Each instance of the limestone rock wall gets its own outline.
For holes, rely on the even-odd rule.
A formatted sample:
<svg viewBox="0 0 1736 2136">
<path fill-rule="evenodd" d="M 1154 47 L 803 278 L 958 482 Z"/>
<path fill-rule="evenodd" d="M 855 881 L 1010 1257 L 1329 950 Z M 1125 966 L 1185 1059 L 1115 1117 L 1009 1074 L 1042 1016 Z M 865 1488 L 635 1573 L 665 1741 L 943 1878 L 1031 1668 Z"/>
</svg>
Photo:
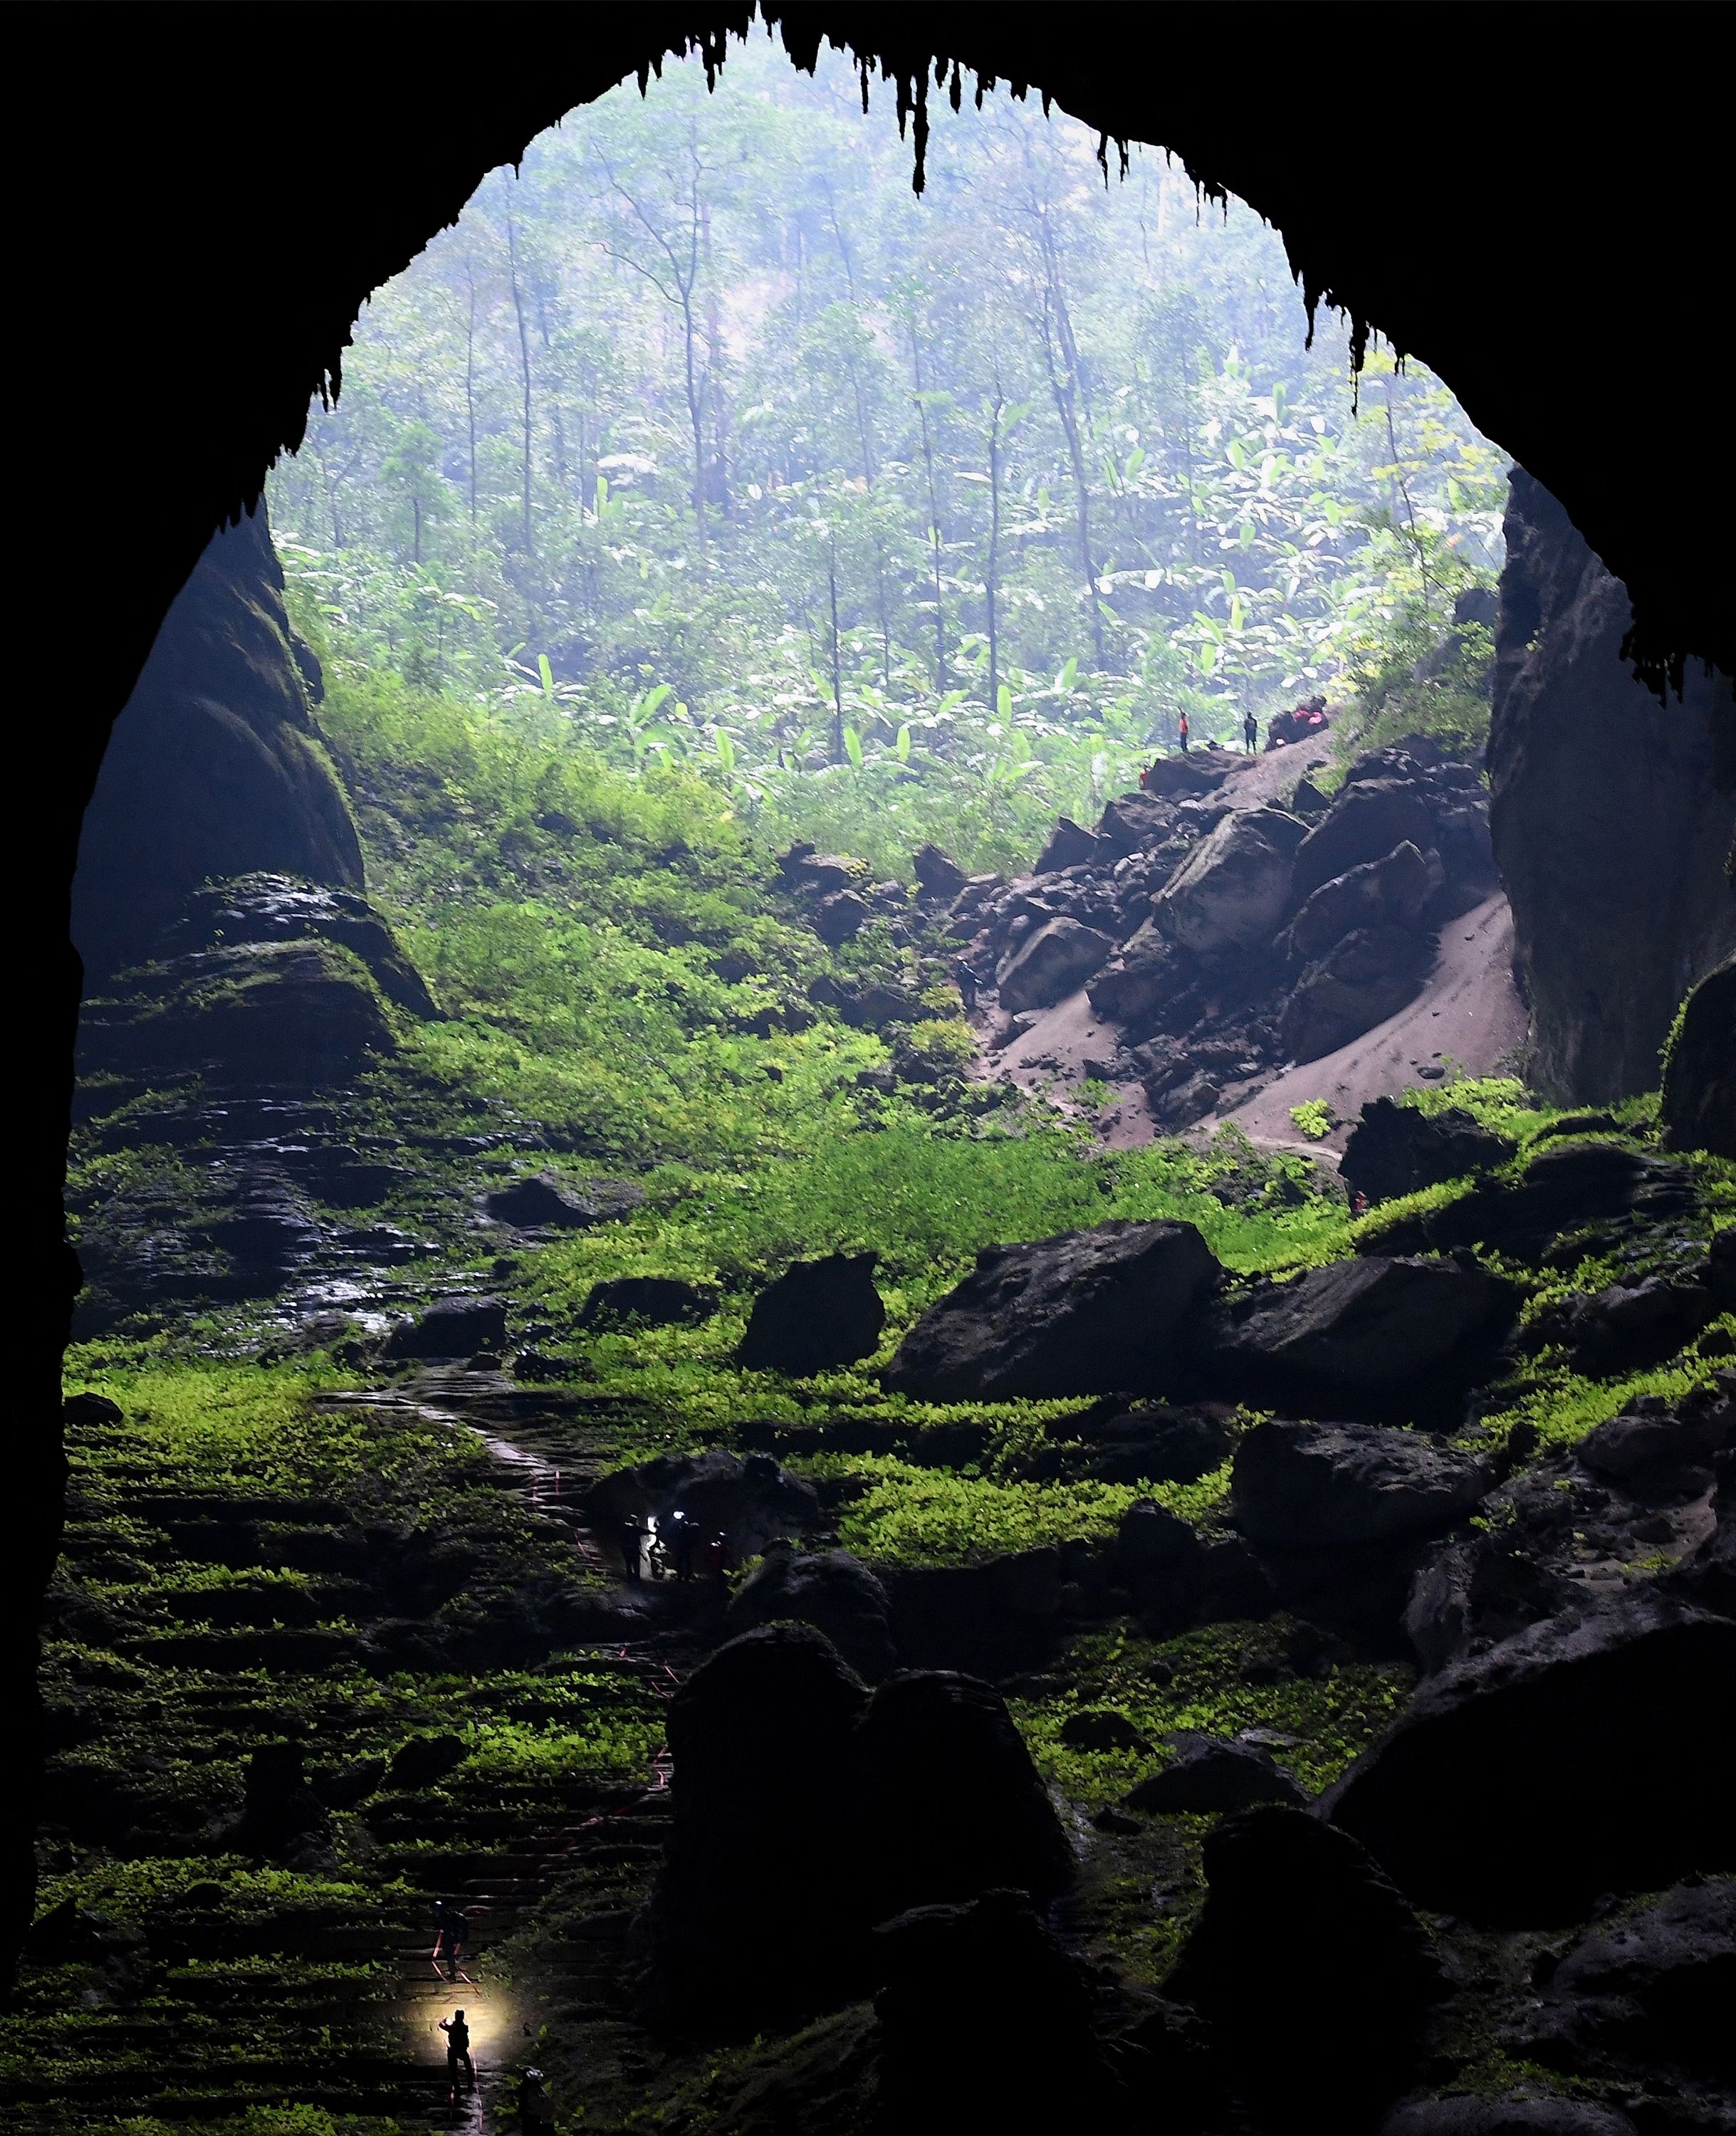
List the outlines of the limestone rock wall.
<svg viewBox="0 0 1736 2136">
<path fill-rule="evenodd" d="M 1684 995 L 1736 947 L 1736 905 L 1726 871 L 1736 813 L 1736 789 L 1718 781 L 1713 754 L 1715 721 L 1731 718 L 1729 680 L 1689 666 L 1682 697 L 1661 706 L 1620 656 L 1632 616 L 1628 597 L 1541 483 L 1515 469 L 1507 517 L 1489 756 L 1493 845 L 1514 910 L 1517 969 L 1530 1007 L 1529 1074 L 1539 1089 L 1560 1102 L 1604 1102 L 1658 1085 L 1660 1051 Z"/>
<path fill-rule="evenodd" d="M 83 827 L 73 896 L 73 933 L 90 980 L 142 960 L 188 895 L 207 883 L 265 871 L 339 887 L 362 887 L 362 856 L 343 793 L 318 739 L 312 711 L 322 692 L 318 662 L 294 632 L 284 608 L 283 577 L 262 505 L 253 516 L 217 532 L 168 613 L 131 698 L 118 721 Z"/>
</svg>

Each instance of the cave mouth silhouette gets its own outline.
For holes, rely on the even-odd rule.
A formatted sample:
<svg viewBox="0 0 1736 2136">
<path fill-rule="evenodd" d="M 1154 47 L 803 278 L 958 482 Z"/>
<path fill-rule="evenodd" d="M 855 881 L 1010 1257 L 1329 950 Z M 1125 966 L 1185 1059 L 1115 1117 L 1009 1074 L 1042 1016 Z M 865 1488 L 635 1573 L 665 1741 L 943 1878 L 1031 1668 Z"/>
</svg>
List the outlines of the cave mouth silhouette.
<svg viewBox="0 0 1736 2136">
<path fill-rule="evenodd" d="M 17 1748 L 0 1919 L 13 1946 L 31 1913 L 30 1836 L 41 1753 L 31 1621 L 57 1552 L 66 1472 L 59 1433 L 59 1363 L 78 1277 L 59 1214 L 80 978 L 66 923 L 80 818 L 106 740 L 168 605 L 214 529 L 259 494 L 270 459 L 297 440 L 310 396 L 335 378 L 359 306 L 460 208 L 476 183 L 564 113 L 687 51 L 727 65 L 728 40 L 773 27 L 798 66 L 828 37 L 890 86 L 921 143 L 923 98 L 984 77 L 1025 86 L 1115 142 L 1166 147 L 1206 193 L 1232 190 L 1281 231 L 1306 292 L 1427 361 L 1482 429 L 1545 484 L 1634 596 L 1636 653 L 1661 677 L 1695 657 L 1736 672 L 1736 609 L 1729 600 L 1715 494 L 1657 416 L 1659 350 L 1730 221 L 1732 169 L 1704 102 L 1719 78 L 1714 9 L 1575 11 L 1568 95 L 1559 10 L 1501 10 L 1497 51 L 1466 52 L 1467 28 L 1498 19 L 1453 9 L 1184 6 L 802 4 L 430 9 L 406 37 L 406 10 L 348 11 L 310 97 L 299 61 L 311 11 L 32 9 L 32 95 L 15 124 L 20 286 L 52 297 L 78 257 L 114 330 L 80 333 L 37 362 L 41 412 L 16 441 L 15 493 L 31 500 L 33 533 L 14 606 L 30 625 L 14 685 L 31 825 L 16 933 L 28 1033 L 15 1167 L 22 1273 L 13 1295 L 24 1331 L 15 1398 L 6 1692 Z M 1355 126 L 1343 151 L 1263 99 L 1204 95 L 1235 40 L 1325 71 Z M 153 473 L 151 538 L 118 561 L 109 537 L 116 468 L 175 411 L 175 449 Z M 1454 144 L 1452 184 L 1420 183 L 1416 158 L 1387 153 L 1394 67 L 1403 66 L 1408 140 Z M 1499 90 L 1470 100 L 1449 55 L 1499 68 Z"/>
</svg>

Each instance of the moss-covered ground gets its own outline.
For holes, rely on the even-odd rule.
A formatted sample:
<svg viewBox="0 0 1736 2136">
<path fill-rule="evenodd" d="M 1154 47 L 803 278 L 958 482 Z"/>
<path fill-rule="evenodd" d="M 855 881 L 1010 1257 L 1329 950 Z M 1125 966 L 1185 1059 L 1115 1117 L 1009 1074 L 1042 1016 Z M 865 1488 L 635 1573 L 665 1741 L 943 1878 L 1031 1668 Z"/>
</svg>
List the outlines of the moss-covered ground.
<svg viewBox="0 0 1736 2136">
<path fill-rule="evenodd" d="M 823 946 L 728 786 L 678 771 L 628 778 L 532 723 L 513 728 L 385 683 L 338 689 L 325 716 L 367 843 L 372 887 L 442 1003 L 444 1021 L 399 1024 L 396 1051 L 303 1109 L 301 1130 L 342 1151 L 307 1190 L 313 1221 L 350 1230 L 358 1274 L 311 1351 L 281 1297 L 239 1285 L 221 1245 L 224 1182 L 201 1086 L 85 1090 L 73 1192 L 87 1250 L 157 1269 L 69 1362 L 73 1461 L 66 1550 L 44 1624 L 51 1760 L 40 1910 L 80 1907 L 69 1943 L 44 1926 L 0 2060 L 9 2129 L 143 2136 L 381 2136 L 446 2119 L 430 2017 L 430 1901 L 443 1891 L 478 1905 L 482 1992 L 501 2019 L 479 2057 L 495 2071 L 538 2058 L 560 2076 L 563 2129 L 720 2129 L 753 2055 L 658 2044 L 634 2009 L 628 1927 L 658 1860 L 661 1703 L 684 1657 L 596 1636 L 600 1565 L 543 1488 L 669 1449 L 772 1447 L 813 1480 L 838 1539 L 888 1572 L 1106 1536 L 1135 1496 L 1155 1496 L 1211 1532 L 1223 1520 L 1228 1465 L 1189 1485 L 1095 1482 L 1070 1464 L 1078 1402 L 933 1406 L 885 1395 L 877 1376 L 903 1331 L 985 1245 L 1121 1216 L 1187 1218 L 1235 1272 L 1283 1274 L 1333 1258 L 1469 1191 L 1460 1182 L 1354 1221 L 1331 1175 L 1233 1135 L 1111 1154 L 1058 1117 L 960 1078 L 947 943 L 930 925 L 890 913 L 839 950 Z M 1407 1668 L 1299 1653 L 1290 1619 L 1215 1624 L 1156 1641 L 1131 1620 L 1097 1615 L 1007 1689 L 1013 1713 L 1078 1836 L 1086 1872 L 1067 1919 L 1085 1948 L 1137 1984 L 1159 1983 L 1199 1902 L 1200 1819 L 1116 1817 L 1114 1806 L 1179 1731 L 1254 1734 L 1312 1790 L 1341 1771 L 1408 1695 Z M 1676 1231 L 1520 1269 L 1526 1340 L 1485 1401 L 1481 1436 L 1568 1443 L 1640 1391 L 1681 1392 L 1736 1342 L 1730 1317 L 1645 1372 L 1591 1377 L 1549 1333 L 1561 1299 L 1695 1251 L 1736 1209 L 1730 1168 L 1697 1161 L 1700 1196 Z M 877 1355 L 810 1381 L 742 1372 L 732 1360 L 754 1292 L 794 1257 L 841 1248 L 875 1251 L 888 1322 Z M 450 1289 L 505 1295 L 513 1338 L 542 1360 L 473 1410 L 543 1466 L 515 1468 L 421 1381 L 396 1381 L 373 1337 L 382 1318 Z M 481 1196 L 525 1169 L 634 1179 L 645 1200 L 630 1216 L 569 1234 L 518 1233 L 484 1218 Z M 1545 1130 L 1649 1140 L 1647 1108 L 1577 1124 L 1534 1105 L 1516 1083 L 1456 1084 L 1413 1102 L 1464 1104 L 1511 1143 L 1515 1168 Z M 679 1275 L 707 1286 L 717 1309 L 695 1325 L 596 1333 L 578 1324 L 593 1284 L 626 1274 Z M 253 1752 L 295 1742 L 319 1813 L 270 1859 L 237 1823 Z M 915 1004 L 902 1022 L 858 1029 L 810 990 L 892 983 Z M 457 1759 L 438 1779 L 401 1784 L 390 1760 L 414 1737 L 450 1738 Z M 1148 1747 L 1092 1752 L 1067 1740 L 1069 1717 L 1109 1709 Z M 790 2052 L 849 2059 L 850 2019 Z"/>
</svg>

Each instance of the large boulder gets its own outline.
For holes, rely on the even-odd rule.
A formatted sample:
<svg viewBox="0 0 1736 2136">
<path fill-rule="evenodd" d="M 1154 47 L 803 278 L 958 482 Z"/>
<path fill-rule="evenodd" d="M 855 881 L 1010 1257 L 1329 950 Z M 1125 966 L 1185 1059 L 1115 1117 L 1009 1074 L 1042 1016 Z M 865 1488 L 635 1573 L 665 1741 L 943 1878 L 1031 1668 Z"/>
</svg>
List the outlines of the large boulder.
<svg viewBox="0 0 1736 2136">
<path fill-rule="evenodd" d="M 827 2007 L 873 1983 L 870 1928 L 913 1906 L 969 1903 L 990 1891 L 1019 1891 L 1046 1903 L 1072 1881 L 1073 1857 L 1054 1810 L 999 1696 L 983 1682 L 942 1672 L 907 1672 L 883 1682 L 872 1699 L 822 1634 L 805 1624 L 776 1621 L 729 1641 L 695 1670 L 669 1703 L 667 1735 L 673 1760 L 674 1825 L 664 1868 L 641 1925 L 656 1989 L 675 2015 L 712 2027 L 758 2026 Z"/>
<path fill-rule="evenodd" d="M 969 879 L 964 869 L 943 850 L 931 842 L 926 842 L 912 854 L 912 867 L 921 896 L 937 901 L 951 901 L 964 889 Z"/>
<path fill-rule="evenodd" d="M 1014 1012 L 1046 1008 L 1077 990 L 1112 955 L 1116 945 L 1111 937 L 1070 917 L 1059 917 L 1036 929 L 1016 950 L 999 976 L 1001 1006 Z"/>
<path fill-rule="evenodd" d="M 1736 951 L 1736 905 L 1725 874 L 1736 814 L 1736 792 L 1716 762 L 1715 726 L 1731 718 L 1730 681 L 1689 663 L 1667 706 L 1636 677 L 1622 650 L 1633 618 L 1624 586 L 1607 571 L 1556 500 L 1529 474 L 1512 471 L 1488 753 L 1494 846 L 1514 911 L 1515 964 L 1530 1013 L 1528 1080 L 1556 1101 L 1600 1103 L 1657 1087 L 1659 1052 L 1689 989 Z"/>
<path fill-rule="evenodd" d="M 848 1842 L 863 1863 L 872 1918 L 884 1920 L 912 1905 L 963 1901 L 994 1889 L 1017 1889 L 1045 1902 L 1068 1887 L 1077 1873 L 1073 1857 L 1053 1804 L 999 1692 L 972 1677 L 951 1671 L 902 1671 L 881 1684 L 853 1740 L 857 1810 Z"/>
<path fill-rule="evenodd" d="M 387 922 L 368 899 L 353 890 L 303 881 L 284 873 L 256 871 L 234 879 L 207 884 L 189 896 L 155 946 L 158 956 L 168 959 L 234 945 L 325 939 L 352 953 L 364 966 L 384 996 L 410 1014 L 426 1019 L 438 1014 L 424 979 L 405 954 Z"/>
<path fill-rule="evenodd" d="M 1290 905 L 1291 859 L 1304 841 L 1305 828 L 1299 820 L 1276 809 L 1238 811 L 1226 816 L 1185 859 L 1154 901 L 1153 917 L 1162 933 L 1181 947 L 1199 955 L 1213 956 L 1262 947 L 1270 941 Z"/>
<path fill-rule="evenodd" d="M 1613 1140 L 1571 1138 L 1549 1140 L 1534 1151 L 1515 1177 L 1481 1180 L 1461 1197 L 1391 1228 L 1366 1235 L 1359 1249 L 1377 1253 L 1450 1250 L 1483 1245 L 1520 1259 L 1535 1259 L 1559 1236 L 1639 1213 L 1656 1221 L 1678 1217 L 1694 1205 L 1696 1189 L 1689 1168 Z"/>
<path fill-rule="evenodd" d="M 1263 1284 L 1223 1310 L 1209 1329 L 1201 1371 L 1217 1392 L 1311 1415 L 1421 1419 L 1446 1415 L 1481 1373 L 1517 1311 L 1514 1287 L 1469 1260 L 1380 1257 L 1370 1255 L 1310 1269 L 1286 1283 Z"/>
<path fill-rule="evenodd" d="M 1091 866 L 1102 856 L 1102 849 L 1096 835 L 1065 815 L 1059 818 L 1032 871 L 1038 877 L 1076 867 Z"/>
<path fill-rule="evenodd" d="M 731 1600 L 726 1615 L 726 1629 L 731 1638 L 771 1621 L 810 1624 L 828 1638 L 846 1663 L 866 1680 L 873 1682 L 889 1674 L 897 1662 L 892 1632 L 892 1609 L 887 1590 L 873 1571 L 843 1549 L 812 1553 L 774 1549 L 766 1554 Z"/>
<path fill-rule="evenodd" d="M 1426 856 L 1414 843 L 1406 840 L 1385 856 L 1328 881 L 1313 891 L 1284 933 L 1283 941 L 1291 956 L 1304 964 L 1320 957 L 1345 935 L 1358 928 L 1392 925 L 1405 929 L 1413 927 L 1443 878 L 1438 856 L 1431 852 Z"/>
<path fill-rule="evenodd" d="M 1499 1168 L 1512 1153 L 1506 1139 L 1482 1127 L 1471 1114 L 1456 1106 L 1432 1114 L 1383 1096 L 1366 1103 L 1349 1138 L 1340 1163 L 1340 1174 L 1349 1189 L 1374 1203 Z"/>
<path fill-rule="evenodd" d="M 853 1785 L 855 1732 L 868 1696 L 828 1642 L 808 1626 L 778 1622 L 732 1639 L 702 1663 L 678 1690 L 668 1706 L 667 1737 L 673 1760 L 674 1828 L 644 1925 L 657 1988 L 674 2012 L 717 2026 L 795 2015 L 826 2006 L 853 1983 L 860 1917 L 856 1861 L 840 1828 Z"/>
<path fill-rule="evenodd" d="M 742 1367 L 804 1377 L 841 1367 L 871 1354 L 878 1343 L 885 1318 L 884 1305 L 873 1280 L 878 1255 L 836 1254 L 797 1262 L 766 1287 L 755 1299 L 736 1357 Z"/>
<path fill-rule="evenodd" d="M 1238 1444 L 1232 1474 L 1231 1502 L 1237 1527 L 1256 1546 L 1278 1550 L 1322 1551 L 1438 1533 L 1468 1516 L 1494 1486 L 1495 1476 L 1486 1460 L 1437 1445 L 1425 1435 L 1377 1425 L 1330 1425 L 1271 1419 L 1253 1426 Z"/>
<path fill-rule="evenodd" d="M 1174 1757 L 1166 1767 L 1137 1783 L 1125 1798 L 1130 1808 L 1150 1814 L 1214 1814 L 1241 1811 L 1261 1803 L 1305 1804 L 1308 1798 L 1293 1778 L 1277 1766 L 1268 1752 L 1257 1745 L 1187 1734 L 1174 1740 Z"/>
<path fill-rule="evenodd" d="M 739 1555 L 756 1555 L 779 1539 L 799 1537 L 821 1527 L 819 1502 L 811 1485 L 790 1474 L 769 1454 L 756 1452 L 743 1458 L 715 1447 L 697 1454 L 664 1454 L 602 1477 L 585 1495 L 586 1513 L 595 1523 L 612 1531 L 630 1516 L 653 1519 L 662 1527 L 678 1512 L 708 1535 L 722 1531 Z"/>
<path fill-rule="evenodd" d="M 152 1083 L 193 1073 L 217 1086 L 300 1091 L 324 1089 L 351 1080 L 374 1057 L 392 1054 L 397 1043 L 385 998 L 356 954 L 327 939 L 236 944 L 182 955 L 145 968 L 124 996 L 96 998 L 85 1003 L 80 1029 L 80 1072 L 105 1070 Z"/>
<path fill-rule="evenodd" d="M 1097 828 L 1097 837 L 1115 854 L 1123 857 L 1158 842 L 1168 834 L 1174 819 L 1172 803 L 1158 794 L 1140 790 L 1116 796 L 1106 804 Z"/>
<path fill-rule="evenodd" d="M 575 1325 L 587 1332 L 633 1326 L 653 1328 L 681 1325 L 706 1319 L 717 1309 L 717 1294 L 708 1289 L 681 1279 L 647 1275 L 605 1279 L 591 1286 Z"/>
<path fill-rule="evenodd" d="M 1282 1010 L 1278 1032 L 1284 1051 L 1296 1062 L 1319 1059 L 1375 1027 L 1407 1005 L 1418 992 L 1427 960 L 1427 944 L 1421 938 L 1400 927 L 1384 924 L 1354 930 L 1305 969 Z"/>
<path fill-rule="evenodd" d="M 1121 953 L 1098 970 L 1087 982 L 1087 994 L 1092 1009 L 1101 1017 L 1124 1027 L 1132 1036 L 1152 1032 L 1164 1007 L 1187 987 L 1193 975 L 1190 960 L 1165 939 L 1149 922 L 1145 923 Z"/>
<path fill-rule="evenodd" d="M 1354 869 L 1377 862 L 1406 842 L 1423 852 L 1432 843 L 1431 812 L 1426 797 L 1408 779 L 1369 779 L 1346 786 L 1323 818 L 1308 833 L 1294 855 L 1293 892 L 1298 901 L 1308 898 L 1322 886 Z"/>
<path fill-rule="evenodd" d="M 888 1389 L 930 1400 L 1007 1399 L 1160 1388 L 1176 1376 L 1183 1342 L 1201 1303 L 1223 1277 L 1220 1265 L 1197 1229 L 1187 1223 L 1118 1221 L 1037 1242 L 985 1248 L 972 1274 L 925 1313 L 905 1338 L 884 1376 Z"/>
<path fill-rule="evenodd" d="M 645 1202 L 644 1192 L 630 1182 L 603 1179 L 575 1182 L 547 1171 L 521 1177 L 484 1196 L 484 1206 L 488 1216 L 498 1221 L 523 1228 L 571 1230 L 588 1228 L 629 1216 Z"/>
<path fill-rule="evenodd" d="M 1398 1721 L 1350 1768 L 1324 1800 L 1332 1823 L 1360 1838 L 1417 1903 L 1488 1924 L 1539 1924 L 1580 1918 L 1598 1894 L 1656 1889 L 1689 1872 L 1736 1867 L 1736 1825 L 1729 1818 L 1724 1740 L 1736 1692 L 1736 1624 L 1650 1596 L 1611 1600 L 1577 1616 L 1554 1617 L 1429 1679 Z"/>
<path fill-rule="evenodd" d="M 1736 1159 L 1736 956 L 1727 959 L 1698 984 L 1683 1005 L 1664 1060 L 1661 1111 L 1665 1144 L 1671 1148 L 1707 1151 Z"/>
<path fill-rule="evenodd" d="M 894 1638 L 906 1662 L 925 1668 L 965 1670 L 998 1678 L 1048 1658 L 1066 1629 L 1062 1608 L 1067 1566 L 1059 1546 L 1046 1546 L 1023 1551 L 998 1552 L 972 1564 L 905 1567 L 888 1576 Z"/>
<path fill-rule="evenodd" d="M 498 1298 L 484 1296 L 450 1299 L 434 1303 L 421 1315 L 401 1323 L 389 1335 L 385 1353 L 388 1358 L 406 1360 L 453 1359 L 502 1350 L 507 1342 L 507 1315 L 504 1303 Z"/>
<path fill-rule="evenodd" d="M 1222 1405 L 1207 1405 L 1194 1408 L 1150 1407 L 1123 1412 L 1108 1417 L 1063 1420 L 1054 1429 L 1067 1435 L 1076 1435 L 1090 1450 L 1082 1460 L 1068 1465 L 1085 1478 L 1107 1482 L 1194 1482 L 1219 1466 L 1231 1453 L 1233 1439 Z"/>
<path fill-rule="evenodd" d="M 1634 1910 L 1624 1910 L 1586 1930 L 1556 1967 L 1545 1986 L 1541 2017 L 1526 2029 L 1551 2061 L 1670 2063 L 1704 2079 L 1736 2080 L 1736 2030 L 1729 2021 L 1736 2007 L 1736 1882 L 1722 1878 L 1690 1881 Z"/>
<path fill-rule="evenodd" d="M 1089 1978 L 1020 1891 L 996 1889 L 964 1904 L 926 1905 L 910 1910 L 875 1930 L 873 1961 L 881 2051 L 878 2128 L 918 2136 L 941 2136 L 941 2132 L 1051 2129 L 1113 2119 L 1126 2098 L 1109 2073 L 1092 2032 L 1093 2001 Z M 843 2121 L 812 2119 L 802 2125 L 813 2131 L 844 2127 Z"/>
<path fill-rule="evenodd" d="M 128 704 L 117 720 L 84 821 L 73 894 L 73 934 L 90 975 L 100 978 L 143 959 L 185 899 L 204 886 L 267 869 L 311 883 L 359 890 L 364 882 L 362 852 L 344 797 L 318 735 L 314 710 L 323 693 L 318 662 L 288 622 L 282 574 L 262 504 L 234 527 L 219 529 L 168 612 Z"/>
<path fill-rule="evenodd" d="M 1427 1936 L 1409 1905 L 1362 1846 L 1296 1808 L 1259 1806 L 1225 1818 L 1204 1840 L 1207 1901 L 1166 1984 L 1166 1993 L 1198 2004 L 1217 2031 L 1232 2082 L 1265 2126 L 1357 2130 L 1403 2087 L 1416 2058 L 1427 2014 L 1445 1987 Z"/>
</svg>

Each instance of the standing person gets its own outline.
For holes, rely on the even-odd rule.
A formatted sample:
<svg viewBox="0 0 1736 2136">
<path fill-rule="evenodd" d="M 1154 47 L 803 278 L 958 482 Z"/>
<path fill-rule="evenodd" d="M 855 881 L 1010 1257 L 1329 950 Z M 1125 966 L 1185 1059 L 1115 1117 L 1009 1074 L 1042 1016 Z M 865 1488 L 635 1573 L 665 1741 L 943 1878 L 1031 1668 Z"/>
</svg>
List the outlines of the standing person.
<svg viewBox="0 0 1736 2136">
<path fill-rule="evenodd" d="M 1185 755 L 1189 752 L 1190 726 L 1187 713 L 1184 711 L 1179 716 L 1179 737 L 1181 753 Z"/>
<path fill-rule="evenodd" d="M 630 1514 L 622 1521 L 619 1532 L 619 1541 L 625 1579 L 631 1583 L 639 1583 L 642 1577 L 642 1555 L 644 1542 L 644 1532 L 638 1517 Z"/>
<path fill-rule="evenodd" d="M 675 1579 L 681 1583 L 689 1583 L 694 1579 L 694 1559 L 699 1540 L 696 1522 L 683 1512 L 678 1510 L 671 1516 L 672 1554 Z"/>
<path fill-rule="evenodd" d="M 1251 709 L 1244 713 L 1243 726 L 1244 744 L 1245 752 L 1250 754 L 1257 753 L 1258 740 L 1258 719 Z"/>
<path fill-rule="evenodd" d="M 461 1909 L 440 1898 L 435 1901 L 433 1910 L 436 1933 L 432 1957 L 436 1974 L 440 1975 L 443 1964 L 447 1969 L 443 1977 L 455 1980 L 459 1976 L 459 1963 L 463 1949 L 466 1918 Z"/>
<path fill-rule="evenodd" d="M 457 2009 L 451 2019 L 440 2021 L 439 2029 L 447 2036 L 447 2063 L 450 2085 L 455 2099 L 457 2094 L 459 2070 L 461 2066 L 468 2086 L 474 2087 L 474 2073 L 469 2051 L 469 2033 L 464 2010 Z"/>
</svg>

